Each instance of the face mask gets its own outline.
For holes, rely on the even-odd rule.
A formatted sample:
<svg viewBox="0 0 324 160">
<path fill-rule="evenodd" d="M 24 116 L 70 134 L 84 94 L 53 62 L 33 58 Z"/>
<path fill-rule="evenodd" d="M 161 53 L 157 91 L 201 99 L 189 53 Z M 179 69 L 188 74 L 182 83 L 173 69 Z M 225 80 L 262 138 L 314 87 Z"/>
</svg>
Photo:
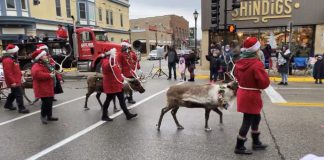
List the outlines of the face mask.
<svg viewBox="0 0 324 160">
<path fill-rule="evenodd" d="M 231 49 L 226 48 L 228 49 L 225 49 L 226 53 L 227 52 Z"/>
</svg>

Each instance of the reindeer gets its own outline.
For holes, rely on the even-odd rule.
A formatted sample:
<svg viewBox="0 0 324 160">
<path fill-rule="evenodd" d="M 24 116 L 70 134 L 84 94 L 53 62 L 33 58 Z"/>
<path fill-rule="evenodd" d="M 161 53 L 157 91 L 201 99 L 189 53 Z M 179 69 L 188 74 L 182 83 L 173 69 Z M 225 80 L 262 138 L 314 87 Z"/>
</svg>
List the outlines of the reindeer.
<svg viewBox="0 0 324 160">
<path fill-rule="evenodd" d="M 219 114 L 220 118 L 220 124 L 224 123 L 223 122 L 223 116 L 222 112 L 218 108 L 224 109 L 223 108 L 227 109 L 229 102 L 235 98 L 238 85 L 235 81 L 224 85 L 208 84 L 203 85 L 191 84 L 185 84 L 172 86 L 168 89 L 167 93 L 167 106 L 161 110 L 161 114 L 157 126 L 159 131 L 164 114 L 170 110 L 178 129 L 184 129 L 182 125 L 178 121 L 176 116 L 177 110 L 178 112 L 179 107 L 196 108 L 205 108 L 205 130 L 210 132 L 211 128 L 210 129 L 208 125 L 208 121 L 210 112 L 212 110 Z"/>
<path fill-rule="evenodd" d="M 86 95 L 84 108 L 85 110 L 89 110 L 88 106 L 87 105 L 88 99 L 92 93 L 97 92 L 96 97 L 102 109 L 103 105 L 100 99 L 100 96 L 103 91 L 102 76 L 103 75 L 96 75 L 88 76 L 87 81 L 88 89 Z M 130 79 L 126 78 L 128 79 L 125 79 L 126 83 L 123 84 L 123 88 L 125 96 L 129 95 L 129 94 L 131 90 L 136 91 L 137 91 L 140 93 L 144 93 L 145 91 L 139 80 L 134 78 Z M 116 113 L 117 110 L 115 101 L 115 97 L 113 100 L 114 104 L 114 109 Z M 127 99 L 126 97 L 125 100 Z"/>
</svg>

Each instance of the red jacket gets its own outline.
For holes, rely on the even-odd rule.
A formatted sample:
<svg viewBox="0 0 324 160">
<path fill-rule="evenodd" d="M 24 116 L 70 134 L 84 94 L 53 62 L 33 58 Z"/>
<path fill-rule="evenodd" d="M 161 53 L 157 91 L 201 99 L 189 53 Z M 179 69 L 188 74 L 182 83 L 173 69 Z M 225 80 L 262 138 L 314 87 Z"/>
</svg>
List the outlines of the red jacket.
<svg viewBox="0 0 324 160">
<path fill-rule="evenodd" d="M 66 30 L 62 28 L 60 30 L 59 28 L 56 32 L 56 36 L 59 38 L 62 38 L 67 39 L 68 38 L 68 34 Z"/>
<path fill-rule="evenodd" d="M 135 75 L 133 68 L 135 69 L 136 62 L 133 58 L 131 54 L 125 53 L 117 53 L 117 58 L 116 56 L 118 64 L 118 66 L 119 64 L 123 75 L 128 78 L 133 78 Z"/>
<path fill-rule="evenodd" d="M 253 59 L 241 59 L 236 62 L 235 67 L 235 73 L 234 71 L 235 77 L 236 77 L 240 87 L 249 88 L 260 89 L 264 89 L 268 87 L 270 83 L 268 75 L 265 71 L 264 68 L 263 64 L 260 60 L 256 58 L 251 58 Z M 261 96 L 261 91 L 259 90 L 251 90 L 239 88 L 237 92 L 237 108 L 238 112 L 246 113 L 251 114 L 260 114 L 260 112 L 263 106 Z"/>
<path fill-rule="evenodd" d="M 20 68 L 19 63 L 17 63 L 10 57 L 5 57 L 2 62 L 3 63 L 3 67 L 4 73 L 5 81 L 8 87 L 11 87 L 11 84 L 16 83 L 17 86 L 21 86 L 22 74 Z"/>
<path fill-rule="evenodd" d="M 116 65 L 112 67 L 109 62 L 109 56 L 108 58 L 104 58 L 102 61 L 102 65 L 103 81 L 103 87 L 104 93 L 115 93 L 122 92 L 123 86 L 122 81 L 123 83 L 123 78 L 121 75 L 121 71 L 118 65 L 116 63 Z M 112 65 L 114 65 L 113 63 Z"/>
<path fill-rule="evenodd" d="M 32 66 L 31 73 L 32 71 L 33 85 L 34 93 L 36 98 L 49 97 L 53 97 L 54 95 L 54 81 L 52 77 L 50 76 L 50 72 L 47 68 L 47 67 L 42 64 L 38 63 L 36 63 Z"/>
<path fill-rule="evenodd" d="M 131 51 L 130 53 L 132 58 L 134 62 L 132 66 L 132 70 L 135 71 L 135 67 L 138 69 L 140 69 L 140 65 L 135 52 Z"/>
</svg>

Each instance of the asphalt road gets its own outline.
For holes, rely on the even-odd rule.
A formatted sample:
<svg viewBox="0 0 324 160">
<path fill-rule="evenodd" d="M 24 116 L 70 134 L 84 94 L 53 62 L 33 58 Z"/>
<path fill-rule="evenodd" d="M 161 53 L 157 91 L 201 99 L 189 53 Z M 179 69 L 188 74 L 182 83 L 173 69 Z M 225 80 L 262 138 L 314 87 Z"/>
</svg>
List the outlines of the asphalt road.
<svg viewBox="0 0 324 160">
<path fill-rule="evenodd" d="M 128 121 L 123 114 L 113 113 L 113 106 L 109 108 L 109 113 L 114 119 L 113 123 L 100 121 L 101 115 L 101 110 L 94 96 L 90 97 L 88 106 L 92 109 L 88 111 L 83 111 L 84 97 L 86 90 L 86 80 L 69 80 L 64 85 L 64 93 L 55 97 L 59 100 L 54 105 L 53 115 L 59 117 L 59 121 L 50 123 L 46 125 L 41 124 L 39 111 L 40 101 L 34 105 L 25 105 L 33 112 L 25 116 L 14 111 L 5 110 L 1 106 L 0 113 L 0 160 L 7 160 L 35 159 L 54 160 L 89 159 L 93 160 L 112 159 L 135 159 L 162 160 L 166 159 L 211 160 L 246 160 L 250 159 L 259 160 L 296 160 L 309 153 L 324 155 L 324 99 L 323 86 L 309 83 L 291 83 L 287 86 L 283 87 L 272 84 L 273 88 L 280 94 L 287 103 L 279 104 L 271 101 L 268 95 L 264 91 L 264 107 L 260 129 L 262 133 L 261 137 L 263 142 L 269 144 L 269 148 L 265 151 L 259 151 L 250 156 L 240 156 L 233 153 L 237 133 L 241 124 L 242 114 L 236 112 L 234 107 L 224 111 L 224 124 L 219 126 L 219 116 L 212 112 L 209 123 L 213 130 L 209 132 L 204 131 L 204 109 L 194 109 L 180 108 L 178 112 L 178 119 L 185 129 L 178 131 L 170 112 L 165 115 L 162 123 L 161 130 L 157 131 L 156 125 L 162 108 L 166 105 L 164 90 L 170 86 L 180 82 L 172 80 L 167 81 L 165 76 L 152 79 L 148 79 L 145 83 L 146 92 L 142 94 L 136 93 L 134 97 L 138 104 L 132 106 L 131 112 L 138 113 L 138 118 Z M 150 63 L 144 64 L 144 72 L 150 72 Z M 206 83 L 208 80 L 198 80 L 194 83 Z M 33 97 L 31 90 L 27 90 L 28 96 Z M 251 148 L 251 139 L 247 143 L 247 148 Z M 3 106 L 5 100 L 0 100 L 0 105 Z M 106 97 L 102 95 L 102 100 Z M 156 61 L 151 63 L 159 63 Z"/>
</svg>

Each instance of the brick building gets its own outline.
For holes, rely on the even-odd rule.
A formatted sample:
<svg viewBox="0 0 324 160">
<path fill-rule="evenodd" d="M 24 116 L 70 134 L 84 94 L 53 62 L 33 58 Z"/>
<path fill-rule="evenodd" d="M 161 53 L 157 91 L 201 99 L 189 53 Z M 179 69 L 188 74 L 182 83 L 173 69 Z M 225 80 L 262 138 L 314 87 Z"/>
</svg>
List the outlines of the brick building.
<svg viewBox="0 0 324 160">
<path fill-rule="evenodd" d="M 189 35 L 189 22 L 181 16 L 173 15 L 167 15 L 163 16 L 160 16 L 144 18 L 130 20 L 131 36 L 131 41 L 140 40 L 143 46 L 141 52 L 144 53 L 148 53 L 152 50 L 156 48 L 156 45 L 162 45 L 167 46 L 174 45 L 179 49 L 187 44 L 187 40 Z"/>
</svg>

